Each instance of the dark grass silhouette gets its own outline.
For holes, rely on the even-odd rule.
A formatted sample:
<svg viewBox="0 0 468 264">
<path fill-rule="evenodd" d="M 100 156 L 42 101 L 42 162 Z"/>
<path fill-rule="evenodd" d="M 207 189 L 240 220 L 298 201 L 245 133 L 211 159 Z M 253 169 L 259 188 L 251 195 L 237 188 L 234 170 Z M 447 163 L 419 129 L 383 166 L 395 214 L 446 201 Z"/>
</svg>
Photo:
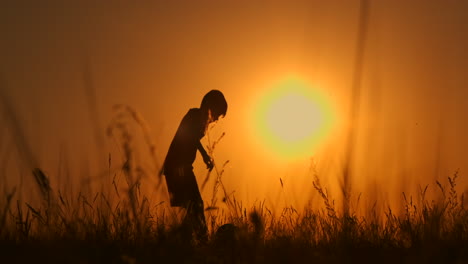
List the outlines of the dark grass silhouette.
<svg viewBox="0 0 468 264">
<path fill-rule="evenodd" d="M 101 192 L 94 197 L 77 196 L 73 201 L 58 192 L 56 205 L 45 200 L 40 207 L 33 207 L 28 204 L 12 203 L 13 192 L 3 197 L 1 214 L 2 226 L 0 248 L 2 258 L 9 261 L 26 262 L 41 260 L 60 262 L 112 262 L 133 263 L 162 261 L 167 262 L 241 262 L 262 262 L 275 263 L 313 261 L 330 263 L 346 261 L 367 262 L 379 261 L 384 263 L 421 261 L 426 262 L 462 263 L 468 260 L 468 213 L 455 189 L 458 174 L 454 174 L 446 183 L 438 183 L 445 200 L 437 203 L 423 199 L 417 206 L 405 193 L 406 210 L 404 215 L 396 215 L 390 208 L 385 212 L 385 216 L 374 221 L 350 213 L 346 215 L 337 211 L 326 190 L 316 178 L 314 188 L 322 197 L 325 207 L 320 210 L 306 209 L 301 214 L 291 208 L 274 217 L 262 203 L 250 209 L 240 208 L 244 213 L 239 218 L 229 217 L 215 224 L 222 227 L 218 232 L 210 231 L 207 244 L 200 244 L 186 239 L 180 228 L 180 224 L 165 215 L 163 211 L 150 212 L 145 209 L 144 196 L 133 201 L 128 197 L 124 198 L 113 208 Z M 222 225 L 228 222 L 236 225 Z M 38 169 L 34 173 L 43 173 Z"/>
<path fill-rule="evenodd" d="M 334 199 L 320 181 L 318 173 L 314 173 L 313 187 L 322 199 L 323 207 L 300 210 L 291 207 L 283 209 L 279 215 L 275 215 L 262 203 L 258 203 L 252 208 L 245 208 L 232 194 L 228 195 L 222 183 L 223 167 L 213 169 L 215 178 L 214 187 L 222 189 L 223 200 L 217 201 L 215 193 L 205 209 L 209 230 L 206 244 L 188 239 L 181 228 L 182 222 L 176 218 L 161 204 L 152 202 L 140 191 L 142 170 L 131 143 L 134 137 L 128 128 L 131 119 L 145 131 L 143 119 L 132 108 L 119 106 L 119 121 L 111 123 L 108 133 L 118 137 L 125 158 L 115 173 L 123 175 L 126 192 L 121 192 L 116 179 L 102 191 L 74 196 L 51 187 L 48 176 L 39 168 L 34 169 L 30 174 L 41 190 L 37 195 L 35 205 L 15 199 L 15 189 L 3 193 L 0 202 L 0 253 L 2 261 L 20 263 L 43 261 L 61 263 L 91 263 L 95 262 L 128 263 L 274 263 L 299 262 L 340 263 L 344 262 L 375 263 L 408 263 L 421 262 L 466 263 L 468 259 L 468 212 L 465 207 L 463 194 L 456 193 L 456 184 L 460 176 L 457 171 L 444 182 L 433 182 L 443 199 L 436 201 L 426 199 L 427 186 L 414 196 L 407 193 L 401 194 L 405 204 L 404 214 L 397 214 L 389 207 L 381 217 L 372 207 L 374 217 L 359 216 L 351 205 L 346 213 L 336 208 Z M 221 138 L 211 142 L 207 149 L 211 156 Z M 226 203 L 227 212 L 223 212 L 216 207 L 220 203 Z M 153 143 L 147 142 L 150 149 Z"/>
</svg>

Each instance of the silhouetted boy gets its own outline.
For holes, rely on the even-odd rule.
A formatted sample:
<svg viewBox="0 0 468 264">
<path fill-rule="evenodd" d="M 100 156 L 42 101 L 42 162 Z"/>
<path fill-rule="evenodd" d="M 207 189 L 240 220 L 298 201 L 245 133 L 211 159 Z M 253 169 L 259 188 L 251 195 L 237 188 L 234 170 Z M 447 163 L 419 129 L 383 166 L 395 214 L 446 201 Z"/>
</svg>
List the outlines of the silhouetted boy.
<svg viewBox="0 0 468 264">
<path fill-rule="evenodd" d="M 227 103 L 222 93 L 217 90 L 212 90 L 204 96 L 200 108 L 191 108 L 182 120 L 169 148 L 164 164 L 163 171 L 165 176 L 170 198 L 170 204 L 174 207 L 182 207 L 186 209 L 186 215 L 183 221 L 183 226 L 195 232 L 200 239 L 206 239 L 207 230 L 204 213 L 204 207 L 203 203 L 193 170 L 192 164 L 196 157 L 197 150 L 200 152 L 207 167 L 211 172 L 213 166 L 213 162 L 201 144 L 200 139 L 204 137 L 206 129 L 210 123 L 217 121 L 220 116 L 225 116 L 227 109 Z"/>
</svg>

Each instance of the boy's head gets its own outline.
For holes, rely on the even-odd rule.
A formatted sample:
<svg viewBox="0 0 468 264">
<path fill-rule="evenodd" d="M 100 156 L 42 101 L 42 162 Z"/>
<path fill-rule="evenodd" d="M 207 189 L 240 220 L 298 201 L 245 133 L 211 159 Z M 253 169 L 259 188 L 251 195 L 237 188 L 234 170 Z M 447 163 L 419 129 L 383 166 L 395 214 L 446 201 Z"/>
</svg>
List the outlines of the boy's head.
<svg viewBox="0 0 468 264">
<path fill-rule="evenodd" d="M 223 93 L 218 90 L 212 90 L 209 92 L 203 97 L 200 108 L 207 111 L 212 114 L 211 115 L 212 120 L 210 121 L 216 121 L 221 116 L 225 116 L 227 111 L 227 103 L 225 99 Z"/>
</svg>

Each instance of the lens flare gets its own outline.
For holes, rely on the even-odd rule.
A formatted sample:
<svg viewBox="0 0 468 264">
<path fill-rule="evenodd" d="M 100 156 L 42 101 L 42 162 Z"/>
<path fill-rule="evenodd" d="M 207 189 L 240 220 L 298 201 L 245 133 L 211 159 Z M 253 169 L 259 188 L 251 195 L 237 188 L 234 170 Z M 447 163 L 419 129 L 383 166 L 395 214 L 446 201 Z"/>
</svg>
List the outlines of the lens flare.
<svg viewBox="0 0 468 264">
<path fill-rule="evenodd" d="M 268 149 L 273 151 L 285 158 L 295 158 L 303 156 L 312 155 L 318 144 L 322 142 L 331 129 L 335 120 L 334 114 L 328 100 L 318 89 L 314 89 L 306 83 L 299 79 L 295 78 L 284 81 L 277 84 L 262 97 L 255 111 L 254 125 L 256 129 L 258 137 Z"/>
</svg>

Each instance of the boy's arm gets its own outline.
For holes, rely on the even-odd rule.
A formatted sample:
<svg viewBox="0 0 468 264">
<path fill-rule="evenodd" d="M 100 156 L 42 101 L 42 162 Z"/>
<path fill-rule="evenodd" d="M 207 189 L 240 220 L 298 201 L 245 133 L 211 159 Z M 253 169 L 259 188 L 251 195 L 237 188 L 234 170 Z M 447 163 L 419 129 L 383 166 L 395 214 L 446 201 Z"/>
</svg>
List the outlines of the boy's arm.
<svg viewBox="0 0 468 264">
<path fill-rule="evenodd" d="M 207 153 L 205 149 L 203 147 L 200 141 L 198 141 L 197 146 L 197 148 L 200 152 L 206 165 L 210 172 L 212 170 L 214 166 L 213 162 L 211 158 Z"/>
</svg>

